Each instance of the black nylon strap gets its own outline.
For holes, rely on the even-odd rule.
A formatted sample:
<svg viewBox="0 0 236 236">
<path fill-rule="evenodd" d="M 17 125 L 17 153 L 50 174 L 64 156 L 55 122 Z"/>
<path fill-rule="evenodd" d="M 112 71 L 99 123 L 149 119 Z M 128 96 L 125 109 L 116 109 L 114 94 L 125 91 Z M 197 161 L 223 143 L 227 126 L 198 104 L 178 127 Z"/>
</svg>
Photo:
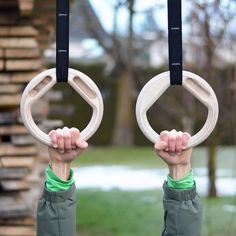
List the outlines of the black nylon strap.
<svg viewBox="0 0 236 236">
<path fill-rule="evenodd" d="M 168 0 L 168 29 L 169 51 L 169 65 L 170 75 L 171 85 L 182 85 L 182 72 L 183 68 L 182 57 L 182 8 L 181 0 Z"/>
<path fill-rule="evenodd" d="M 56 70 L 57 82 L 67 82 L 68 80 L 69 59 L 69 0 L 57 0 L 56 21 Z"/>
</svg>

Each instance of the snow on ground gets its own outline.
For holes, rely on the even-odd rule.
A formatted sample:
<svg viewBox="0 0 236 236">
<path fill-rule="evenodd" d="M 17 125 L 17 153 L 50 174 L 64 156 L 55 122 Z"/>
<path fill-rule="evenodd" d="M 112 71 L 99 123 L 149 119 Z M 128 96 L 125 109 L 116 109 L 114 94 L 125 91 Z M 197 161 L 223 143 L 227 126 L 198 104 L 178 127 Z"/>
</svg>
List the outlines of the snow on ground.
<svg viewBox="0 0 236 236">
<path fill-rule="evenodd" d="M 105 191 L 109 191 L 113 189 L 118 189 L 124 191 L 137 191 L 148 190 L 161 189 L 164 181 L 168 173 L 166 169 L 136 169 L 125 166 L 92 166 L 86 167 L 74 168 L 75 172 L 75 182 L 78 189 L 82 189 L 95 188 L 100 189 Z M 222 169 L 218 169 L 217 172 L 217 189 L 220 196 L 232 196 L 236 195 L 236 179 L 233 175 L 232 170 Z M 197 189 L 200 195 L 206 195 L 208 186 L 207 173 L 207 168 L 194 168 L 195 179 L 197 184 Z"/>
</svg>

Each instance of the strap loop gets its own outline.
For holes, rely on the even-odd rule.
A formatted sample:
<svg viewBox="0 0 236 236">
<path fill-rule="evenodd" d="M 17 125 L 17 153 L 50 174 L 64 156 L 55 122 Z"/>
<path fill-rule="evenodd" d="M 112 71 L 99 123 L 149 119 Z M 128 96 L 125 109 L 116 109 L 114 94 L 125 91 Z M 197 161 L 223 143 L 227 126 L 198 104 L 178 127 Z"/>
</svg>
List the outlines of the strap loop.
<svg viewBox="0 0 236 236">
<path fill-rule="evenodd" d="M 169 63 L 170 77 L 171 85 L 182 85 L 182 72 L 183 68 L 182 63 L 182 21 L 181 0 L 168 0 L 168 29 L 169 51 Z"/>
<path fill-rule="evenodd" d="M 56 21 L 56 70 L 57 82 L 67 82 L 68 80 L 69 60 L 69 0 L 57 0 Z"/>
</svg>

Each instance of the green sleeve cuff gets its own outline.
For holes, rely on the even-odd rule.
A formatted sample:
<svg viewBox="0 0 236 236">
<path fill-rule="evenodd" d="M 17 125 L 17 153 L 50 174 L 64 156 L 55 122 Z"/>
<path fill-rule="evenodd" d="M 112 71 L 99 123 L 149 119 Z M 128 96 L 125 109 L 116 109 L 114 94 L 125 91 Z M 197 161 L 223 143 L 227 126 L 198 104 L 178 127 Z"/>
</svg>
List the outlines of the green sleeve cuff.
<svg viewBox="0 0 236 236">
<path fill-rule="evenodd" d="M 73 184 L 74 182 L 74 173 L 72 169 L 70 171 L 70 176 L 68 181 L 65 181 L 61 179 L 53 173 L 52 169 L 51 168 L 49 164 L 45 172 L 46 177 L 46 181 L 45 185 L 47 190 L 51 192 L 64 191 L 68 190 Z"/>
<path fill-rule="evenodd" d="M 194 178 L 193 171 L 191 170 L 188 175 L 182 178 L 183 179 L 176 180 L 172 179 L 168 174 L 167 179 L 167 186 L 171 188 L 177 189 L 184 190 L 192 189 L 194 187 L 195 183 Z"/>
</svg>

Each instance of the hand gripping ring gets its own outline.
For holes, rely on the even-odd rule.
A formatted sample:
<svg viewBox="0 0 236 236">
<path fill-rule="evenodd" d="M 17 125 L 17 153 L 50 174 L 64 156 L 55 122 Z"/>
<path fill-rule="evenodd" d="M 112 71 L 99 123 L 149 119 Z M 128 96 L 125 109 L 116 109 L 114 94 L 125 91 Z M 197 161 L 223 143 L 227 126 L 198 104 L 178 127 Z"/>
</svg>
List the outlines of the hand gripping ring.
<svg viewBox="0 0 236 236">
<path fill-rule="evenodd" d="M 35 138 L 45 144 L 51 147 L 51 141 L 49 136 L 38 128 L 34 121 L 32 117 L 31 111 L 31 107 L 35 101 L 39 99 L 55 85 L 57 81 L 56 78 L 56 68 L 50 69 L 43 72 L 34 77 L 24 90 L 21 100 L 20 108 L 21 114 L 24 124 Z M 103 114 L 103 102 L 102 97 L 98 88 L 94 82 L 87 76 L 81 72 L 73 69 L 69 69 L 68 78 L 68 82 L 82 97 L 93 109 L 92 117 L 89 123 L 85 129 L 80 133 L 80 138 L 86 141 L 95 133 L 99 126 L 101 122 Z"/>
<path fill-rule="evenodd" d="M 204 125 L 200 131 L 196 135 L 192 136 L 188 144 L 187 148 L 190 148 L 196 146 L 202 142 L 210 135 L 214 128 L 216 124 L 218 117 L 219 110 L 218 103 L 216 96 L 213 90 L 207 82 L 203 79 L 197 75 L 191 72 L 183 71 L 183 81 L 182 85 L 201 102 L 208 108 L 208 114 L 207 119 Z M 143 133 L 151 142 L 155 143 L 160 140 L 160 136 L 153 130 L 148 121 L 146 114 L 148 110 L 155 102 L 167 89 L 170 85 L 170 72 L 165 72 L 156 76 L 149 81 L 143 88 L 138 98 L 136 105 L 136 116 L 138 124 L 140 128 Z"/>
</svg>

